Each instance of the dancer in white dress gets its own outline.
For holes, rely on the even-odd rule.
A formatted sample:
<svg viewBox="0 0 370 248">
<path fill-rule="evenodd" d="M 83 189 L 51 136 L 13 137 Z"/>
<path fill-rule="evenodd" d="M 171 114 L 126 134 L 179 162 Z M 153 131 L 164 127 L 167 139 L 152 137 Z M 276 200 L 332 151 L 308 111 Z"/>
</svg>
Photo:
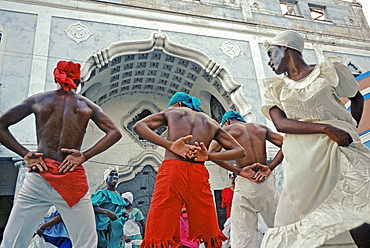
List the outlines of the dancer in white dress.
<svg viewBox="0 0 370 248">
<path fill-rule="evenodd" d="M 370 222 L 370 156 L 369 149 L 361 143 L 356 128 L 361 118 L 364 100 L 358 89 L 358 85 L 347 67 L 330 59 L 316 65 L 308 65 L 303 59 L 301 54 L 304 46 L 303 37 L 293 31 L 286 31 L 276 36 L 270 43 L 265 43 L 270 60 L 269 64 L 277 75 L 287 73 L 283 78 L 269 78 L 264 81 L 265 85 L 264 102 L 261 110 L 265 116 L 272 120 L 278 131 L 285 133 L 282 150 L 284 155 L 283 167 L 284 175 L 284 184 L 275 219 L 275 227 L 268 230 L 264 237 L 262 247 L 278 248 L 283 247 L 319 247 L 323 245 L 337 245 L 334 247 L 356 247 L 353 242 L 359 247 L 370 247 L 368 223 Z M 347 111 L 338 97 L 348 97 L 351 101 L 351 112 Z M 362 233 L 365 238 L 357 236 Z M 361 228 L 358 233 L 355 228 Z"/>
</svg>

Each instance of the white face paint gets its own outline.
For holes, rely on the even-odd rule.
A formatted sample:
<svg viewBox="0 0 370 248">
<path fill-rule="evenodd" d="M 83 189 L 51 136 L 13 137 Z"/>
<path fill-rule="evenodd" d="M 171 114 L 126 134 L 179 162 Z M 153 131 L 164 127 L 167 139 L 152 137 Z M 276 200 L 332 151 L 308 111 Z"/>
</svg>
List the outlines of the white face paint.
<svg viewBox="0 0 370 248">
<path fill-rule="evenodd" d="M 279 67 L 281 64 L 283 57 L 284 59 L 285 54 L 285 50 L 281 46 L 271 45 L 268 50 L 267 52 L 267 56 L 268 54 L 270 60 L 269 60 L 268 64 L 277 75 L 281 74 L 285 71 L 279 71 Z"/>
<path fill-rule="evenodd" d="M 107 182 L 111 184 L 117 184 L 119 178 L 118 176 L 118 172 L 113 170 L 114 171 L 111 171 L 108 177 Z"/>
</svg>

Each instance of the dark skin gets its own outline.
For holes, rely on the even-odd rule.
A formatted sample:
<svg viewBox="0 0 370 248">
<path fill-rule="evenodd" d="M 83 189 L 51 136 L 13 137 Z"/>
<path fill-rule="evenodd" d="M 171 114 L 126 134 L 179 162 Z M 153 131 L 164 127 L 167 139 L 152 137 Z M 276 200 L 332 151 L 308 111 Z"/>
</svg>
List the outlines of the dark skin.
<svg viewBox="0 0 370 248">
<path fill-rule="evenodd" d="M 236 174 L 245 177 L 254 182 L 261 182 L 265 181 L 275 167 L 282 161 L 283 157 L 281 151 L 279 151 L 271 163 L 267 166 L 266 141 L 269 141 L 279 147 L 282 147 L 283 137 L 279 134 L 274 132 L 264 125 L 253 123 L 245 123 L 234 118 L 226 120 L 224 130 L 231 134 L 245 150 L 246 156 L 240 159 L 235 160 L 235 166 L 227 161 L 213 161 L 224 168 L 232 171 Z M 212 141 L 209 151 L 221 151 L 221 146 L 216 141 Z"/>
<path fill-rule="evenodd" d="M 153 114 L 137 122 L 134 127 L 135 132 L 142 137 L 153 143 L 166 148 L 165 155 L 165 159 L 198 162 L 203 162 L 209 160 L 227 160 L 238 159 L 244 156 L 244 150 L 231 135 L 226 132 L 219 126 L 217 122 L 212 119 L 204 113 L 197 112 L 187 107 L 180 102 L 175 103 L 167 109 L 155 114 Z M 207 150 L 212 140 L 217 140 L 226 150 L 222 152 L 208 152 Z M 167 126 L 168 130 L 167 139 L 164 139 L 153 131 L 163 126 Z"/>
<path fill-rule="evenodd" d="M 43 236 L 42 235 L 46 227 L 47 227 L 53 226 L 63 221 L 60 214 L 57 215 L 53 218 L 46 222 L 40 225 L 40 226 L 36 231 L 39 236 Z"/>
<path fill-rule="evenodd" d="M 71 91 L 68 92 L 60 88 L 58 90 L 46 92 L 34 95 L 26 99 L 18 105 L 5 112 L 0 118 L 0 142 L 6 147 L 23 157 L 29 171 L 33 171 L 44 172 L 48 170 L 41 157 L 46 157 L 61 162 L 58 169 L 60 173 L 72 172 L 85 161 L 109 148 L 119 140 L 122 135 L 111 119 L 103 112 L 101 108 L 86 98 Z M 16 140 L 9 130 L 10 126 L 15 124 L 33 113 L 36 121 L 36 129 L 38 146 L 37 151 L 30 151 Z M 82 152 L 80 150 L 89 120 L 91 120 L 106 134 L 96 144 L 86 151 Z"/>
<path fill-rule="evenodd" d="M 353 140 L 349 133 L 343 130 L 327 124 L 305 122 L 289 119 L 282 110 L 275 106 L 270 109 L 270 115 L 272 120 L 278 131 L 291 134 L 325 134 L 340 146 L 349 146 L 353 141 Z M 307 65 L 302 56 L 298 51 L 282 46 L 278 46 L 272 45 L 269 49 L 267 53 L 270 59 L 269 66 L 279 75 L 285 72 L 291 80 L 301 80 L 311 73 L 314 67 L 313 65 Z M 357 246 L 360 248 L 370 247 L 370 225 L 365 223 L 359 227 L 351 230 L 350 233 Z M 351 102 L 351 115 L 356 121 L 358 126 L 362 116 L 364 100 L 362 94 L 358 91 L 354 97 L 348 98 Z"/>
<path fill-rule="evenodd" d="M 144 239 L 145 233 L 145 220 L 140 220 L 139 222 L 142 227 L 142 236 Z M 125 208 L 127 214 L 129 214 L 132 210 L 133 208 L 131 203 L 129 203 Z M 123 240 L 127 243 L 131 241 L 130 238 L 129 238 L 125 235 L 123 235 Z M 126 199 L 123 199 L 127 202 L 130 202 Z"/>
<path fill-rule="evenodd" d="M 306 77 L 311 73 L 315 66 L 316 65 L 308 65 L 304 60 L 302 56 L 298 51 L 282 46 L 271 45 L 267 52 L 270 59 L 268 64 L 277 75 L 286 73 L 290 79 L 297 81 Z M 307 134 L 318 133 L 325 133 L 333 140 L 342 146 L 347 146 L 352 142 L 352 138 L 343 136 L 350 136 L 347 132 L 331 126 L 327 124 L 311 123 L 293 120 L 293 123 L 284 123 L 280 125 L 274 122 L 275 125 L 278 131 L 288 133 L 288 131 L 284 126 L 293 126 L 294 131 L 290 133 L 302 133 L 302 129 L 307 130 Z M 362 116 L 364 100 L 362 94 L 358 91 L 354 97 L 348 98 L 351 102 L 351 112 L 352 116 L 356 121 L 358 125 Z M 279 53 L 283 53 L 282 59 L 280 59 Z M 334 133 L 338 131 L 338 136 Z M 303 125 L 299 125 L 299 123 L 304 123 Z M 349 135 L 345 135 L 343 132 L 347 133 Z M 307 124 L 313 124 L 311 125 L 305 125 Z"/>
<path fill-rule="evenodd" d="M 137 122 L 134 127 L 134 130 L 137 134 L 151 142 L 165 148 L 165 160 L 176 160 L 202 163 L 208 160 L 232 160 L 244 157 L 244 149 L 238 144 L 234 138 L 220 127 L 217 122 L 205 114 L 193 110 L 187 107 L 181 102 L 177 102 L 167 109 L 155 114 L 153 114 Z M 208 152 L 207 150 L 212 140 L 216 140 L 226 150 L 222 152 Z M 165 139 L 153 131 L 163 126 L 168 126 L 167 139 Z M 205 247 L 220 247 L 213 244 L 209 244 L 205 243 Z"/>
<path fill-rule="evenodd" d="M 112 170 L 109 175 L 109 176 L 106 181 L 106 188 L 111 191 L 117 194 L 119 194 L 116 190 L 116 186 L 118 182 L 118 172 L 114 170 Z M 108 216 L 111 221 L 117 220 L 118 219 L 115 213 L 107 209 L 95 206 L 94 207 L 94 213 L 97 214 L 104 214 Z"/>
</svg>

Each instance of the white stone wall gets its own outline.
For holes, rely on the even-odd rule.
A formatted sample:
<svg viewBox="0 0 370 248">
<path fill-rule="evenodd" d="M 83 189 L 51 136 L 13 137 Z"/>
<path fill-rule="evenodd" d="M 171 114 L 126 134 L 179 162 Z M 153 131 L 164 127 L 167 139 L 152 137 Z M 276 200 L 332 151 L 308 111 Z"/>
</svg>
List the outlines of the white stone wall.
<svg viewBox="0 0 370 248">
<path fill-rule="evenodd" d="M 17 104 L 26 97 L 36 93 L 55 89 L 52 72 L 58 60 L 70 60 L 82 63 L 95 52 L 116 42 L 148 39 L 152 33 L 159 30 L 164 33 L 173 41 L 182 46 L 202 51 L 229 71 L 237 83 L 242 85 L 245 96 L 251 103 L 251 108 L 256 122 L 266 124 L 273 129 L 273 125 L 260 113 L 262 83 L 262 79 L 274 75 L 267 65 L 267 58 L 262 43 L 284 29 L 293 29 L 299 31 L 306 39 L 304 55 L 309 63 L 317 63 L 329 56 L 342 56 L 344 62 L 351 61 L 364 71 L 370 71 L 370 31 L 359 5 L 336 0 L 317 0 L 309 2 L 327 6 L 331 22 L 322 23 L 310 20 L 307 0 L 299 0 L 298 4 L 303 17 L 298 19 L 285 17 L 280 12 L 279 1 L 260 0 L 232 1 L 204 0 L 198 1 L 123 1 L 67 1 L 57 0 L 13 1 L 2 0 L 0 4 L 0 30 L 3 34 L 0 45 L 0 113 Z M 93 158 L 86 166 L 91 188 L 96 188 L 100 182 L 100 176 L 109 164 L 126 165 L 140 153 L 140 147 L 124 133 L 124 138 L 116 145 L 104 153 Z M 29 149 L 35 149 L 36 141 L 33 118 L 29 117 L 11 128 L 17 139 Z M 135 96 L 135 99 L 115 99 L 102 106 L 118 125 L 126 110 L 131 108 L 141 99 L 147 99 L 147 96 Z M 226 171 L 215 166 L 206 164 L 211 176 L 212 189 L 222 189 L 229 184 Z M 88 129 L 83 148 L 87 148 L 100 137 L 101 133 L 92 123 Z M 0 156 L 16 156 L 0 146 Z M 155 101 L 161 109 L 167 107 L 163 102 Z M 163 154 L 163 149 L 159 148 L 152 151 L 157 154 Z"/>
</svg>

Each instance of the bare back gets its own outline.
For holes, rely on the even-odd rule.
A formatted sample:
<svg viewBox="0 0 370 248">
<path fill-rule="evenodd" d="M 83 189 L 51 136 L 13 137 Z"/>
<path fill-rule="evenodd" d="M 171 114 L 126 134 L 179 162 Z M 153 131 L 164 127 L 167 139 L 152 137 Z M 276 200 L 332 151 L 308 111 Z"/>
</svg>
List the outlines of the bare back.
<svg viewBox="0 0 370 248">
<path fill-rule="evenodd" d="M 36 127 L 38 147 L 38 152 L 44 153 L 44 156 L 61 162 L 68 154 L 61 153 L 61 148 L 80 149 L 86 129 L 89 120 L 98 108 L 97 106 L 85 98 L 73 92 L 66 92 L 62 90 L 56 90 L 37 95 L 33 98 L 34 102 L 31 106 L 36 118 Z"/>
<path fill-rule="evenodd" d="M 241 122 L 226 126 L 224 129 L 232 135 L 244 149 L 246 156 L 242 158 L 235 161 L 237 166 L 241 168 L 258 162 L 262 164 L 267 164 L 266 147 L 267 134 L 268 130 L 263 126 L 258 124 L 252 123 L 246 123 Z"/>
<path fill-rule="evenodd" d="M 194 111 L 189 108 L 185 107 L 175 107 L 173 108 L 168 108 L 167 110 L 163 111 L 166 119 L 168 128 L 168 132 L 167 139 L 173 141 L 183 136 L 192 135 L 192 139 L 187 142 L 190 144 L 194 144 L 195 141 L 202 141 L 208 149 L 210 143 L 215 137 L 220 130 L 220 128 L 217 122 L 208 116 L 206 114 Z M 166 150 L 165 159 L 186 160 L 170 151 Z"/>
</svg>

